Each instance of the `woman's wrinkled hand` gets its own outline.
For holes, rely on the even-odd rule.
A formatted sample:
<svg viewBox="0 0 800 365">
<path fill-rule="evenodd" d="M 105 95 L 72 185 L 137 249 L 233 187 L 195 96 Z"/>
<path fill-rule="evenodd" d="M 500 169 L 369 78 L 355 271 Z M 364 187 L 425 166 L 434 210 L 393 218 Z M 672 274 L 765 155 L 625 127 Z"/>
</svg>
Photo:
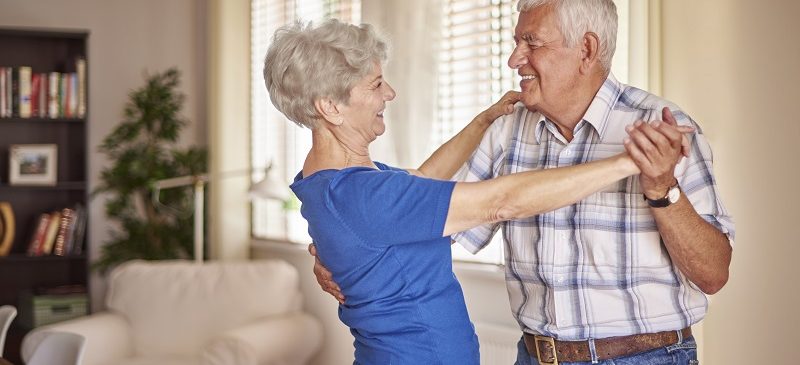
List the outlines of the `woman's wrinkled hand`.
<svg viewBox="0 0 800 365">
<path fill-rule="evenodd" d="M 516 91 L 508 91 L 496 102 L 479 115 L 485 123 L 490 124 L 499 117 L 513 113 L 515 104 L 521 99 L 521 93 Z"/>
</svg>

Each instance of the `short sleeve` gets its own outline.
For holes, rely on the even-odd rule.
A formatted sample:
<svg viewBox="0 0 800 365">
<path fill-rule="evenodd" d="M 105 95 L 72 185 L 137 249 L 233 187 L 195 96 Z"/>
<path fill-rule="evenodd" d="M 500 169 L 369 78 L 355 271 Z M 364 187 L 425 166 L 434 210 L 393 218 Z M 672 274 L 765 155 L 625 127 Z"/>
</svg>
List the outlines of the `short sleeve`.
<svg viewBox="0 0 800 365">
<path fill-rule="evenodd" d="M 679 123 L 683 125 L 693 125 L 698 131 L 692 135 L 690 156 L 682 160 L 676 168 L 675 174 L 681 188 L 699 215 L 706 221 L 728 236 L 729 240 L 733 242 L 735 235 L 735 228 L 733 220 L 723 204 L 719 195 L 715 177 L 713 173 L 713 157 L 711 147 L 697 124 L 686 115 L 680 112 L 675 113 Z"/>
<path fill-rule="evenodd" d="M 386 171 L 362 168 L 344 169 L 330 184 L 326 196 L 326 203 L 340 221 L 356 235 L 364 240 L 363 244 L 380 247 L 442 238 L 452 193 L 455 183 L 450 181 L 442 181 L 412 176 L 404 171 L 391 170 Z"/>
<path fill-rule="evenodd" d="M 478 147 L 468 160 L 455 175 L 455 180 L 463 182 L 474 182 L 488 180 L 501 175 L 501 170 L 504 168 L 507 154 L 507 147 L 515 122 L 524 117 L 527 111 L 522 108 L 518 108 L 515 113 L 502 117 L 494 122 L 486 132 Z M 453 235 L 453 239 L 471 253 L 477 253 L 489 244 L 502 223 L 498 222 L 481 225 Z"/>
</svg>

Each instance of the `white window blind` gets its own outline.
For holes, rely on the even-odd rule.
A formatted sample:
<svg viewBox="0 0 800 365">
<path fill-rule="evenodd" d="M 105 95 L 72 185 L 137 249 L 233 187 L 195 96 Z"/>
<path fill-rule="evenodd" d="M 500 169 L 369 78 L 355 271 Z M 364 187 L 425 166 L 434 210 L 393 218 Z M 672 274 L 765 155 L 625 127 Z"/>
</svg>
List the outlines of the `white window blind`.
<svg viewBox="0 0 800 365">
<path fill-rule="evenodd" d="M 442 44 L 440 49 L 438 107 L 429 150 L 433 150 L 463 128 L 474 116 L 497 100 L 508 90 L 519 90 L 519 75 L 507 66 L 507 61 L 514 47 L 513 35 L 518 15 L 515 0 L 443 0 L 444 18 L 441 32 Z M 618 44 L 613 72 L 623 83 L 627 78 L 628 52 L 628 0 L 617 0 L 619 20 Z M 453 246 L 453 257 L 458 260 L 496 264 L 503 264 L 503 248 L 502 235 L 497 233 L 490 244 L 474 256 L 457 244 Z"/>
<path fill-rule="evenodd" d="M 336 18 L 344 22 L 359 24 L 361 19 L 361 0 L 251 0 L 251 164 L 256 169 L 267 166 L 272 161 L 274 176 L 288 185 L 302 166 L 305 156 L 311 145 L 310 131 L 299 127 L 289 121 L 272 106 L 267 94 L 263 78 L 263 64 L 266 53 L 275 30 L 279 27 L 297 20 L 318 22 L 328 18 Z M 253 201 L 253 236 L 261 238 L 270 238 L 302 243 L 310 242 L 305 221 L 300 215 L 296 206 L 290 205 L 285 207 L 282 203 L 271 201 Z M 262 179 L 261 172 L 253 175 L 253 182 Z"/>
<path fill-rule="evenodd" d="M 518 89 L 518 75 L 505 64 L 513 48 L 513 31 L 517 19 L 516 0 L 438 0 L 443 8 L 438 74 L 438 98 L 433 130 L 429 140 L 429 152 L 434 150 L 467 124 L 479 112 L 492 103 L 508 90 Z M 307 21 L 334 17 L 344 21 L 358 24 L 361 20 L 361 0 L 252 0 L 251 76 L 252 152 L 251 162 L 254 168 L 264 167 L 272 160 L 276 176 L 288 183 L 301 168 L 306 153 L 310 147 L 310 132 L 289 122 L 272 107 L 265 90 L 262 73 L 263 59 L 274 31 L 278 26 L 300 19 Z M 254 237 L 284 239 L 300 243 L 309 243 L 306 224 L 296 209 L 285 209 L 280 203 L 268 201 L 254 201 L 252 226 Z M 633 27 L 629 19 L 630 0 L 614 0 L 618 7 L 619 25 L 617 48 L 613 64 L 613 72 L 622 83 L 628 80 L 628 65 L 631 58 L 628 41 L 630 32 L 647 32 L 646 27 Z M 470 254 L 458 245 L 454 245 L 454 259 L 499 264 L 503 263 L 503 246 L 501 236 L 498 232 L 494 242 L 477 255 Z M 391 58 L 397 60 L 415 57 L 414 54 L 395 54 Z M 397 42 L 404 34 L 392 34 Z M 257 174 L 252 177 L 256 181 L 262 177 Z M 381 0 L 387 2 L 404 0 Z"/>
<path fill-rule="evenodd" d="M 445 0 L 443 13 L 445 17 L 442 23 L 442 40 L 439 62 L 439 85 L 437 117 L 431 140 L 431 151 L 445 142 L 472 120 L 474 116 L 498 99 L 507 91 L 516 87 L 518 75 L 506 66 L 506 62 L 514 47 L 513 30 L 516 21 L 515 0 Z M 492 243 L 476 255 L 471 254 L 457 244 L 453 245 L 453 258 L 459 260 L 497 264 L 502 264 L 503 260 L 502 236 L 497 233 Z"/>
<path fill-rule="evenodd" d="M 478 113 L 513 87 L 515 82 L 515 74 L 505 66 L 507 57 L 514 48 L 513 35 L 514 9 L 516 1 L 508 0 L 445 0 L 441 50 L 439 65 L 439 91 L 437 125 L 432 136 L 432 146 L 438 146 L 445 142 L 468 123 Z"/>
</svg>

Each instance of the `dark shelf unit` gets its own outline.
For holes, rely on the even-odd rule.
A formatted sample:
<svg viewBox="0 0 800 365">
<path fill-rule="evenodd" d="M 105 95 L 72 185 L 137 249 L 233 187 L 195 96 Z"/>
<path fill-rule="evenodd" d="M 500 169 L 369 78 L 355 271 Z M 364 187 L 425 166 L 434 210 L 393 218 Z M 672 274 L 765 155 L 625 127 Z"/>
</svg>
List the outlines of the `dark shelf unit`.
<svg viewBox="0 0 800 365">
<path fill-rule="evenodd" d="M 82 285 L 88 287 L 89 262 L 85 254 L 65 257 L 51 256 L 26 257 L 27 246 L 40 214 L 72 206 L 79 203 L 88 208 L 88 115 L 82 118 L 0 118 L 0 200 L 11 203 L 15 220 L 15 236 L 10 256 L 0 257 L 0 305 L 15 305 L 20 313 L 17 318 L 22 317 L 27 308 L 20 307 L 20 297 L 39 288 L 66 285 Z M 0 67 L 30 66 L 34 72 L 76 72 L 76 58 L 86 59 L 86 90 L 88 111 L 88 92 L 89 64 L 87 43 L 88 31 L 0 28 Z M 9 185 L 9 146 L 17 144 L 57 144 L 57 183 L 53 186 L 39 186 Z M 6 342 L 4 356 L 13 363 L 22 363 L 19 352 L 22 339 L 29 330 L 15 321 L 9 331 Z M 82 243 L 84 253 L 88 252 L 86 246 L 87 238 Z"/>
</svg>

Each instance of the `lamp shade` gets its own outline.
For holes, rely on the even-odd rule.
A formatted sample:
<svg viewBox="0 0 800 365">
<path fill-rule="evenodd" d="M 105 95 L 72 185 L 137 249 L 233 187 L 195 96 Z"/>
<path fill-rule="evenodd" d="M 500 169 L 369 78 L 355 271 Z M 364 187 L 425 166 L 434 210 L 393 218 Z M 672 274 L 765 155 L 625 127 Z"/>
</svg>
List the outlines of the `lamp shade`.
<svg viewBox="0 0 800 365">
<path fill-rule="evenodd" d="M 284 182 L 278 181 L 271 175 L 269 167 L 265 173 L 264 178 L 251 186 L 248 192 L 250 199 L 271 199 L 285 201 L 291 197 L 289 189 Z"/>
</svg>

